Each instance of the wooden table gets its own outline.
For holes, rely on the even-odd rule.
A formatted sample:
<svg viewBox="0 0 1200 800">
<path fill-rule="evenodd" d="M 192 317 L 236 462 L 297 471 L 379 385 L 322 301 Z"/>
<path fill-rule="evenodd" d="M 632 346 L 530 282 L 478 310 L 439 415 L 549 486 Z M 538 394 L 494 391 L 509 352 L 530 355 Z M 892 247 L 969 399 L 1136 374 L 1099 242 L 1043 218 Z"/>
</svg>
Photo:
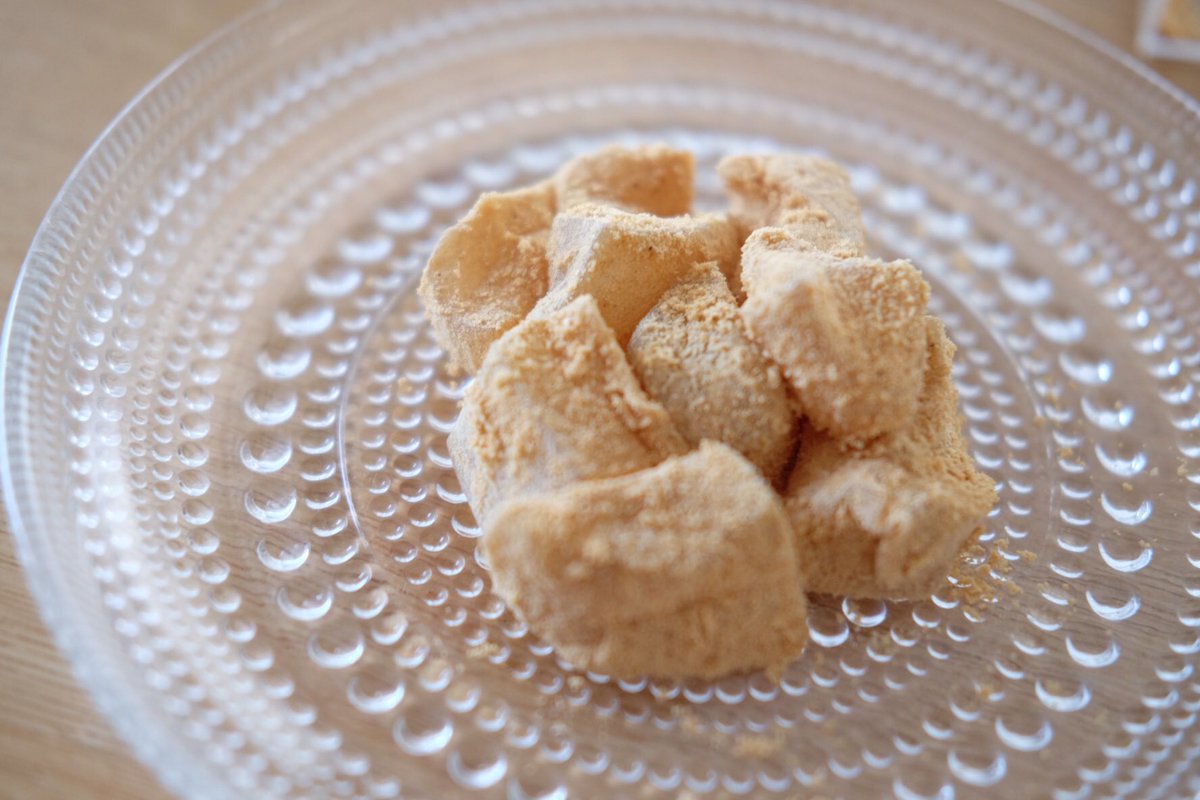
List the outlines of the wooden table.
<svg viewBox="0 0 1200 800">
<path fill-rule="evenodd" d="M 41 218 L 67 174 L 95 136 L 135 92 L 184 50 L 252 5 L 252 0 L 11 0 L 0 0 L 0 76 L 5 110 L 0 116 L 0 295 L 6 303 L 22 259 Z M 166 794 L 145 767 L 136 761 L 94 710 L 47 635 L 16 562 L 6 522 L 0 519 L 0 746 L 0 798 L 166 798 Z M 1136 4 L 1131 0 L 1042 0 L 1047 4 L 1128 50 L 1132 47 Z M 1200 66 L 1155 61 L 1151 65 L 1194 95 L 1200 96 Z"/>
</svg>

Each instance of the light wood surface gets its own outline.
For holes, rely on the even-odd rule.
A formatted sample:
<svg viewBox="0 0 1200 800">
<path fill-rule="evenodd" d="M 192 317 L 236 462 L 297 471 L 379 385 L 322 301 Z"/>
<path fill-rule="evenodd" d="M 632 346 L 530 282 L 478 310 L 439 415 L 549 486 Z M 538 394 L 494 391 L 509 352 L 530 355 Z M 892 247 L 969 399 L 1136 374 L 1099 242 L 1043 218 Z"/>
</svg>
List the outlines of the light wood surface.
<svg viewBox="0 0 1200 800">
<path fill-rule="evenodd" d="M 0 296 L 6 304 L 20 264 L 41 218 L 67 174 L 97 134 L 137 90 L 191 45 L 253 5 L 252 0 L 0 0 Z M 146 768 L 137 762 L 94 710 L 50 640 L 25 585 L 5 520 L 0 521 L 0 798 L 166 798 L 166 794 Z M 1137 4 L 1132 0 L 1043 0 L 1046 4 L 1128 50 L 1132 48 Z M 1200 66 L 1155 61 L 1151 65 L 1192 94 L 1200 96 Z"/>
<path fill-rule="evenodd" d="M 190 46 L 253 5 L 253 0 L 0 0 L 0 294 L 6 305 L 21 262 L 42 217 L 69 172 L 92 141 L 138 90 Z M 115 800 L 166 799 L 168 795 L 95 711 L 47 634 L 19 569 L 5 519 L 0 542 L 0 799 L 27 800 L 111 798 Z"/>
</svg>

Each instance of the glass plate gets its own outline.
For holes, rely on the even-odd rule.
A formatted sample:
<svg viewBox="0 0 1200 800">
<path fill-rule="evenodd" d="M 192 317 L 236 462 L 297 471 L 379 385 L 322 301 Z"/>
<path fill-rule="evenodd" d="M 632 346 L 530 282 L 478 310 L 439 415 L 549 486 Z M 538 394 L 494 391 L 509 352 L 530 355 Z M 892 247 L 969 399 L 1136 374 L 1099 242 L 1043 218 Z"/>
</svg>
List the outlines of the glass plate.
<svg viewBox="0 0 1200 800">
<path fill-rule="evenodd" d="M 1018 797 L 1188 797 L 1200 790 L 1200 400 L 1199 119 L 1197 105 L 1128 59 L 1022 3 L 824 2 L 601 0 L 429 4 L 300 0 L 263 9 L 194 51 L 143 93 L 96 143 L 62 190 L 31 249 L 8 320 L 4 377 L 5 494 L 28 577 L 59 643 L 113 724 L 171 789 L 187 797 L 507 797 L 517 798 L 790 795 L 921 798 Z M 698 153 L 702 204 L 721 203 L 712 165 L 725 152 L 817 149 L 849 165 L 877 253 L 910 257 L 925 270 L 959 351 L 955 371 L 973 452 L 1001 489 L 985 534 L 934 596 L 918 603 L 815 601 L 810 648 L 776 686 L 758 674 L 708 682 L 620 682 L 571 672 L 493 596 L 445 443 L 464 384 L 448 375 L 412 289 L 434 241 L 483 191 L 533 182 L 571 155 L 610 141 L 665 140 Z"/>
</svg>

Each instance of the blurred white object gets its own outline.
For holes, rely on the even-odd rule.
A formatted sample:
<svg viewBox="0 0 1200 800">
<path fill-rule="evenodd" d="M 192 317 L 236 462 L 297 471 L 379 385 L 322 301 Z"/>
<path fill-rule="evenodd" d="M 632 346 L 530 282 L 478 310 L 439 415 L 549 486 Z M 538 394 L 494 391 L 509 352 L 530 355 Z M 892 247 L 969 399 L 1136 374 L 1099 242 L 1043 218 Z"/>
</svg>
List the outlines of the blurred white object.
<svg viewBox="0 0 1200 800">
<path fill-rule="evenodd" d="M 1150 57 L 1189 61 L 1200 61 L 1200 0 L 1143 0 L 1136 39 L 1136 47 L 1142 54 Z"/>
</svg>

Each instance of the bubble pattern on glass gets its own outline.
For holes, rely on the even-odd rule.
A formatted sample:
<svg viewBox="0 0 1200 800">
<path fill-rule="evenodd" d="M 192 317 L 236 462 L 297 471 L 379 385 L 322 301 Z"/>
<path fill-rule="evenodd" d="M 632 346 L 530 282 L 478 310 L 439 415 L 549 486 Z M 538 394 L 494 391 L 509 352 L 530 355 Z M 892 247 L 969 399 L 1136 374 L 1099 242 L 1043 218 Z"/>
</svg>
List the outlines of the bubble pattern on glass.
<svg viewBox="0 0 1200 800">
<path fill-rule="evenodd" d="M 401 292 L 365 347 L 347 396 L 346 443 L 348 479 L 360 530 L 398 565 L 378 587 L 374 608 L 385 609 L 388 586 L 410 584 L 431 613 L 405 614 L 404 624 L 423 616 L 419 643 L 396 654 L 401 666 L 419 669 L 435 651 L 487 661 L 544 694 L 630 725 L 725 742 L 736 757 L 759 738 L 787 750 L 807 738 L 796 729 L 841 717 L 863 717 L 853 740 L 827 749 L 809 763 L 784 763 L 773 776 L 769 766 L 745 779 L 762 788 L 793 786 L 793 780 L 856 779 L 864 769 L 881 770 L 945 741 L 949 774 L 964 785 L 989 786 L 1002 781 L 1012 760 L 1047 749 L 1054 740 L 1056 715 L 1080 712 L 1092 697 L 1086 680 L 1027 678 L 1031 656 L 1045 656 L 1049 671 L 1112 667 L 1122 653 L 1116 637 L 1102 626 L 1074 621 L 1063 653 L 1048 653 L 1043 634 L 1059 630 L 1071 613 L 1073 584 L 1050 579 L 1077 577 L 1078 542 L 1059 537 L 1059 549 L 1036 582 L 1030 574 L 1041 554 L 1023 547 L 1034 511 L 1055 506 L 1066 521 L 1081 492 L 1064 482 L 1057 498 L 1035 479 L 1055 460 L 1075 464 L 1058 378 L 1096 386 L 1104 369 L 1060 349 L 1057 361 L 1044 350 L 1080 341 L 1082 317 L 1025 273 L 1004 245 L 973 236 L 971 220 L 939 207 L 910 186 L 890 184 L 867 166 L 853 171 L 878 246 L 918 260 L 940 286 L 934 307 L 962 349 L 956 375 L 977 460 L 1003 480 L 1001 505 L 967 563 L 960 586 L 949 585 L 924 603 L 822 602 L 810 622 L 818 649 L 790 669 L 779 689 L 753 677 L 734 677 L 714 685 L 616 685 L 599 676 L 574 677 L 489 593 L 487 574 L 474 558 L 475 529 L 444 447 L 463 385 L 440 369 L 440 355 L 412 292 Z M 321 272 L 348 275 L 347 253 L 389 254 L 383 224 L 417 239 L 395 268 L 410 282 L 432 243 L 417 224 L 432 225 L 420 202 L 450 206 L 502 181 L 531 181 L 564 158 L 595 146 L 596 140 L 578 140 L 511 153 L 511 162 L 472 162 L 460 175 L 418 187 L 416 202 L 381 211 L 378 230 L 361 229 L 343 243 L 336 267 L 322 261 Z M 886 725 L 888 699 L 928 683 L 949 688 L 946 703 L 929 707 L 917 730 Z M 1129 586 L 1098 587 L 1087 591 L 1089 609 L 1106 622 L 1135 615 L 1142 600 Z M 402 715 L 396 724 L 396 742 L 409 754 L 439 752 L 451 743 L 453 727 L 443 711 L 432 731 L 415 735 Z M 676 133 L 679 143 L 700 153 L 704 175 L 720 155 L 745 148 L 745 141 Z M 1145 465 L 1145 456 L 1114 457 L 1092 436 L 1105 470 L 1127 480 Z M 1024 320 L 1008 321 L 1010 307 L 982 319 L 970 309 L 1001 293 L 1021 307 L 1037 308 Z M 461 671 L 460 707 L 479 708 L 482 678 L 470 659 Z M 973 640 L 991 660 L 964 678 L 954 652 Z M 504 774 L 498 751 L 471 778 L 459 768 L 455 780 L 487 782 Z M 1097 544 L 1106 565 L 1119 572 L 1144 568 L 1142 552 L 1118 563 L 1104 540 Z M 393 617 L 386 617 L 371 640 L 390 647 L 405 639 Z M 447 692 L 456 684 L 442 664 L 421 687 Z M 737 758 L 727 759 L 720 781 L 730 792 L 740 787 Z M 401 703 L 402 693 L 390 689 L 370 712 L 383 714 Z M 744 710 L 684 711 L 685 704 L 704 706 L 715 701 Z M 704 779 L 677 765 L 665 771 L 704 787 Z M 515 690 L 508 686 L 497 714 L 509 719 Z M 680 702 L 664 717 L 647 696 Z M 1101 506 L 1116 522 L 1139 525 L 1111 504 Z M 1086 413 L 1105 421 L 1086 394 L 1078 399 Z M 634 762 L 616 776 L 643 776 L 645 767 Z M 1011 580 L 1012 562 L 1022 562 L 1022 581 Z M 1010 633 L 1022 612 L 1029 631 Z M 613 771 L 610 753 L 591 760 Z M 526 735 L 531 748 L 538 740 L 535 723 Z M 1077 251 L 1079 243 L 1059 244 L 1064 252 Z M 1028 542 L 1044 553 L 1046 541 Z M 990 616 L 1004 621 L 981 628 Z"/>
<path fill-rule="evenodd" d="M 461 385 L 445 375 L 410 289 L 435 235 L 482 190 L 525 182 L 607 136 L 518 148 L 424 183 L 347 236 L 279 303 L 270 339 L 257 344 L 252 378 L 229 360 L 245 312 L 298 232 L 395 151 L 366 157 L 263 208 L 238 244 L 192 286 L 162 287 L 165 272 L 188 242 L 189 219 L 219 202 L 218 186 L 251 173 L 255 143 L 213 136 L 134 213 L 88 286 L 68 287 L 67 296 L 89 312 L 73 330 L 58 316 L 50 336 L 64 355 L 80 528 L 116 632 L 167 710 L 238 789 L 272 793 L 322 791 L 385 797 L 400 794 L 399 771 L 364 754 L 364 733 L 386 730 L 397 751 L 443 771 L 461 786 L 535 796 L 636 783 L 661 791 L 787 792 L 801 785 L 879 785 L 905 797 L 964 795 L 1057 762 L 1070 766 L 1048 776 L 1058 797 L 1084 796 L 1101 788 L 1136 795 L 1165 794 L 1197 746 L 1194 722 L 1200 702 L 1192 670 L 1200 621 L 1195 547 L 1171 538 L 1168 523 L 1198 509 L 1195 295 L 1164 285 L 1062 201 L 932 143 L 818 110 L 785 106 L 767 98 L 674 87 L 614 86 L 502 104 L 413 133 L 407 145 L 453 137 L 496 116 L 635 104 L 724 109 L 732 115 L 794 117 L 797 128 L 869 142 L 986 201 L 997 223 L 950 212 L 937 198 L 861 164 L 853 170 L 878 248 L 917 259 L 937 285 L 936 306 L 961 348 L 957 373 L 975 455 L 1001 481 L 1001 504 L 964 569 L 967 579 L 918 604 L 817 602 L 810 624 L 815 644 L 777 688 L 755 675 L 712 684 L 628 683 L 571 674 L 490 593 L 443 441 Z M 859 67 L 897 72 L 1003 125 L 1080 173 L 1152 234 L 1157 249 L 1195 276 L 1195 179 L 1159 158 L 1113 118 L 1031 74 L 915 33 L 867 25 L 841 33 L 895 57 Z M 777 142 L 661 130 L 710 164 L 720 153 L 779 146 Z M 1079 280 L 1056 284 L 1025 265 L 1030 247 L 1052 252 Z M 954 73 L 955 87 L 919 71 L 925 57 Z M 350 715 L 316 708 L 334 686 Z M 829 29 L 855 19 L 831 14 L 802 21 Z M 1150 487 L 1173 479 L 1190 484 L 1182 494 L 1159 494 Z M 917 694 L 917 714 L 896 718 L 894 707 Z M 253 608 L 265 586 L 278 613 Z M 157 296 L 175 310 L 146 319 Z M 1117 332 L 1119 346 L 1096 339 L 1096 328 Z M 1168 587 L 1183 584 L 1190 598 L 1180 604 Z M 632 745 L 685 740 L 687 748 Z M 229 462 L 241 478 L 227 486 Z"/>
</svg>

